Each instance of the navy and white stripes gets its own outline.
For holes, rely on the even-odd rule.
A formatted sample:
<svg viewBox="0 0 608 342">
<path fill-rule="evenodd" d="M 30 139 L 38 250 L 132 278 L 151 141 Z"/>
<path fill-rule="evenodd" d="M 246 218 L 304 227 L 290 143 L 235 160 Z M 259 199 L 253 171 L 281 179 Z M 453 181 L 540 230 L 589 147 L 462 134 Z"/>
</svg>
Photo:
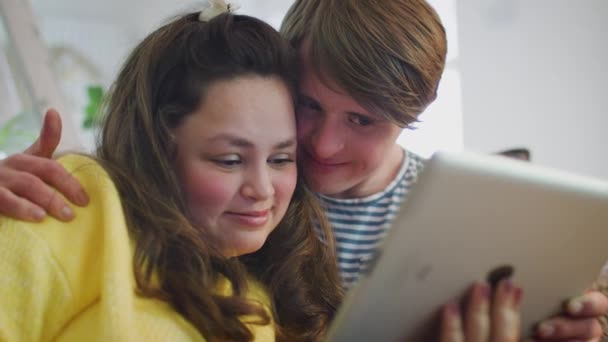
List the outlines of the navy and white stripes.
<svg viewBox="0 0 608 342">
<path fill-rule="evenodd" d="M 336 240 L 338 265 L 345 289 L 351 287 L 359 277 L 360 273 L 365 270 L 369 261 L 373 256 L 375 251 L 382 241 L 402 203 L 406 198 L 411 186 L 416 182 L 418 175 L 424 166 L 424 160 L 420 157 L 406 150 L 403 165 L 395 178 L 383 191 L 363 198 L 351 199 L 340 199 L 319 195 L 318 196 L 326 211 L 327 216 L 332 226 Z"/>
</svg>

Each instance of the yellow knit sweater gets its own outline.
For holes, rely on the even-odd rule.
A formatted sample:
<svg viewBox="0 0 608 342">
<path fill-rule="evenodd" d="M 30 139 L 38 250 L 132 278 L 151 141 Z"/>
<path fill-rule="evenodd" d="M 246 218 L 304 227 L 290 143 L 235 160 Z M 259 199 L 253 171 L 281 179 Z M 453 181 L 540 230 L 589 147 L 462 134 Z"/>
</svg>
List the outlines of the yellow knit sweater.
<svg viewBox="0 0 608 342">
<path fill-rule="evenodd" d="M 76 217 L 71 223 L 65 223 L 49 218 L 38 224 L 22 222 L 0 217 L 0 341 L 184 341 L 204 341 L 197 330 L 166 303 L 158 300 L 136 296 L 132 264 L 133 251 L 117 190 L 106 172 L 91 159 L 79 156 L 66 156 L 59 160 L 81 182 L 91 198 L 90 204 L 85 208 L 76 208 Z M 258 341 L 274 341 L 274 330 L 271 325 L 263 326 L 250 326 Z M 252 282 L 250 286 L 250 297 L 267 305 L 269 301 L 266 293 Z"/>
</svg>

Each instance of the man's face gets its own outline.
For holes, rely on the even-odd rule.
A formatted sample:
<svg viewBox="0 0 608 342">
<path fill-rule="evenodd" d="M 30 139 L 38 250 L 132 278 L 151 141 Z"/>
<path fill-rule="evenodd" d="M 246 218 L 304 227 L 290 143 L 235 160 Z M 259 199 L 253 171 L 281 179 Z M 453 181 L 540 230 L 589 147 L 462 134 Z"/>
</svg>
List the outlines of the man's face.
<svg viewBox="0 0 608 342">
<path fill-rule="evenodd" d="M 315 191 L 325 195 L 344 198 L 362 197 L 382 190 L 393 178 L 402 160 L 402 150 L 395 142 L 402 129 L 382 117 L 370 112 L 339 88 L 332 85 L 328 87 L 315 73 L 309 61 L 306 44 L 301 51 L 302 55 L 300 94 L 297 110 L 298 139 L 300 148 L 299 158 L 302 165 L 302 171 L 310 187 Z"/>
</svg>

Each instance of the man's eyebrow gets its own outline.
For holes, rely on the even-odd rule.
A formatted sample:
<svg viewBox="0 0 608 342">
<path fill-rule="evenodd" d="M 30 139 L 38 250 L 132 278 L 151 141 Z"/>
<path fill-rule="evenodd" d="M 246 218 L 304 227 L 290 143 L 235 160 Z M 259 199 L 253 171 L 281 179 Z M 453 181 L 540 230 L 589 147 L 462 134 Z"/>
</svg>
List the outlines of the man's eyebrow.
<svg viewBox="0 0 608 342">
<path fill-rule="evenodd" d="M 320 105 L 319 101 L 308 95 L 301 93 L 300 92 L 299 97 L 302 101 L 303 100 L 314 103 L 314 104 L 319 105 Z"/>
<path fill-rule="evenodd" d="M 370 120 L 377 121 L 381 121 L 384 119 L 383 118 L 371 113 L 364 112 L 348 111 L 347 110 L 346 114 L 353 115 L 366 118 Z M 300 93 L 299 97 L 301 98 L 300 99 L 311 103 L 320 107 L 321 107 L 320 103 L 315 99 L 309 96 L 302 93 Z"/>
<path fill-rule="evenodd" d="M 347 114 L 352 115 L 363 117 L 372 120 L 374 119 L 373 115 L 369 114 L 362 113 L 353 111 L 348 111 Z"/>
</svg>

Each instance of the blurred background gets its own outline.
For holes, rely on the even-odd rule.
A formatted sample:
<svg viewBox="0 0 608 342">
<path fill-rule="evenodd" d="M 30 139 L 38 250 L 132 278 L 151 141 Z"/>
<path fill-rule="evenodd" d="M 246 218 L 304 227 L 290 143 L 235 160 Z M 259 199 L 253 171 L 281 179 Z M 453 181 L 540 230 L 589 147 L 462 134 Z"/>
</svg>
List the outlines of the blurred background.
<svg viewBox="0 0 608 342">
<path fill-rule="evenodd" d="M 430 0 L 442 19 L 448 35 L 448 61 L 440 86 L 438 98 L 423 114 L 416 130 L 405 131 L 398 142 L 427 157 L 437 150 L 459 151 L 464 149 L 487 153 L 522 147 L 530 149 L 534 163 L 608 179 L 608 76 L 608 0 Z M 43 112 L 50 106 L 58 108 L 63 115 L 64 129 L 62 149 L 93 148 L 95 134 L 94 122 L 100 102 L 129 51 L 148 33 L 175 15 L 199 8 L 204 1 L 118 0 L 93 1 L 81 0 L 0 0 L 0 158 L 27 147 L 37 136 Z M 236 0 L 240 13 L 256 16 L 278 28 L 283 16 L 291 4 L 291 0 Z"/>
</svg>

